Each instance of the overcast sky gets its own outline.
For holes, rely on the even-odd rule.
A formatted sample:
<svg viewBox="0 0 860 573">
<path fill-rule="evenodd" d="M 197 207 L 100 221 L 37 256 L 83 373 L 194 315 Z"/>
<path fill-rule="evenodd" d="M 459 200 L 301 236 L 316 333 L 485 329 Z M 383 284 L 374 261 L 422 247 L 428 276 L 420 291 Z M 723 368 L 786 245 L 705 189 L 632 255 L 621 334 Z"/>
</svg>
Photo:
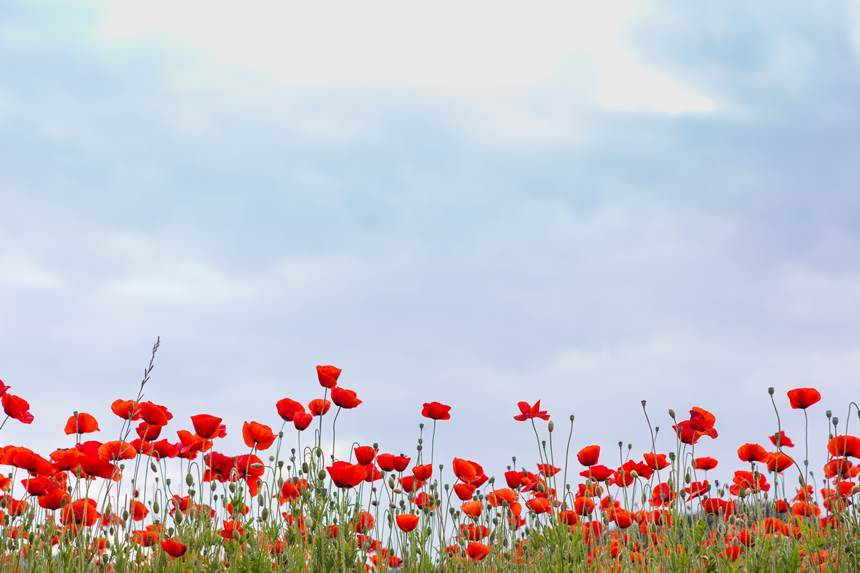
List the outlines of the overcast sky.
<svg viewBox="0 0 860 573">
<path fill-rule="evenodd" d="M 637 452 L 649 447 L 639 402 L 647 398 L 655 422 L 668 430 L 668 406 L 683 414 L 695 404 L 716 412 L 721 437 L 696 451 L 725 457 L 724 472 L 739 466 L 733 452 L 742 441 L 764 441 L 775 427 L 766 387 L 776 386 L 790 435 L 800 435 L 802 416 L 787 411 L 784 391 L 795 386 L 816 385 L 825 399 L 810 412 L 820 444 L 827 407 L 844 419 L 848 401 L 857 398 L 860 353 L 860 5 L 843 2 L 612 3 L 612 9 L 593 2 L 361 2 L 62 2 L 0 2 L 0 377 L 31 402 L 35 424 L 8 423 L 0 440 L 49 450 L 68 442 L 61 429 L 72 409 L 91 412 L 103 421 L 105 441 L 119 425 L 106 413 L 112 399 L 133 396 L 154 337 L 163 342 L 147 398 L 168 404 L 176 416 L 171 430 L 188 427 L 187 415 L 205 412 L 224 416 L 230 433 L 221 450 L 241 454 L 240 421 L 278 422 L 273 403 L 284 395 L 305 401 L 320 394 L 313 365 L 330 362 L 343 368 L 342 385 L 357 390 L 365 404 L 339 418 L 339 435 L 394 451 L 413 449 L 421 402 L 438 399 L 455 407 L 438 435 L 439 456 L 466 455 L 499 472 L 510 455 L 534 457 L 531 430 L 512 420 L 517 400 L 542 400 L 559 422 L 576 414 L 574 444 L 632 442 Z"/>
</svg>

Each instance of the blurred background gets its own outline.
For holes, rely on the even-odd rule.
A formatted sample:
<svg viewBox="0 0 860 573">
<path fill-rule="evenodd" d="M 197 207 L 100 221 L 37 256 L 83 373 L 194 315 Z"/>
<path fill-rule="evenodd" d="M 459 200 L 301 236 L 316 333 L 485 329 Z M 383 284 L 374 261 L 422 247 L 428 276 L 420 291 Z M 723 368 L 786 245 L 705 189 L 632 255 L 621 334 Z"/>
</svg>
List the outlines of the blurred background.
<svg viewBox="0 0 860 573">
<path fill-rule="evenodd" d="M 802 415 L 787 412 L 786 389 L 815 385 L 825 398 L 810 411 L 815 447 L 826 437 L 825 409 L 843 418 L 860 370 L 860 5 L 856 2 L 744 2 L 696 3 L 618 2 L 598 7 L 594 2 L 366 2 L 362 3 L 5 1 L 0 4 L 0 377 L 33 405 L 34 425 L 7 423 L 0 442 L 30 445 L 45 454 L 70 442 L 61 429 L 73 409 L 94 413 L 102 422 L 101 440 L 112 439 L 119 424 L 107 409 L 113 399 L 133 397 L 156 335 L 163 340 L 147 398 L 168 405 L 175 415 L 168 438 L 201 411 L 225 417 L 230 435 L 219 447 L 225 454 L 242 454 L 241 421 L 254 420 L 280 426 L 273 403 L 286 395 L 304 402 L 321 395 L 313 366 L 327 362 L 342 367 L 341 385 L 356 390 L 365 403 L 338 418 L 339 449 L 377 440 L 384 451 L 413 451 L 422 401 L 452 403 L 452 420 L 439 425 L 437 459 L 466 456 L 499 473 L 511 456 L 534 458 L 531 428 L 513 421 L 517 400 L 541 400 L 558 422 L 559 447 L 569 413 L 577 415 L 573 449 L 598 442 L 611 466 L 617 442 L 633 443 L 634 454 L 651 448 L 639 401 L 645 398 L 669 450 L 669 406 L 683 415 L 696 404 L 717 414 L 718 441 L 702 440 L 696 454 L 723 456 L 722 473 L 741 467 L 733 452 L 744 441 L 765 442 L 776 426 L 766 387 L 775 386 L 789 437 L 801 437 Z"/>
</svg>

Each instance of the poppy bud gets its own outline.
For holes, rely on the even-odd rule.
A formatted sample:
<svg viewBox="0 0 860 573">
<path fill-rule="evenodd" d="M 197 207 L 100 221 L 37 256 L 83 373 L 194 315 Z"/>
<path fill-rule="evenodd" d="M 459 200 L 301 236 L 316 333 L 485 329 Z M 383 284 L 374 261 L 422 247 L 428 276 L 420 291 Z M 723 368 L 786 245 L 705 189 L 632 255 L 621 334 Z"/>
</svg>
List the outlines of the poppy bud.
<svg viewBox="0 0 860 573">
<path fill-rule="evenodd" d="M 154 503 L 153 501 L 152 509 L 155 514 L 160 513 L 160 506 L 158 502 L 156 500 Z"/>
<path fill-rule="evenodd" d="M 772 387 L 768 387 L 768 394 L 772 396 L 773 394 L 774 396 L 774 387 L 770 386 Z"/>
<path fill-rule="evenodd" d="M 830 410 L 826 410 L 826 416 L 828 419 L 832 417 L 832 411 Z"/>
<path fill-rule="evenodd" d="M 554 430 L 554 422 L 551 420 L 550 420 L 547 427 L 549 432 L 552 433 Z"/>
<path fill-rule="evenodd" d="M 302 465 L 302 473 L 309 473 L 309 465 L 306 463 L 308 462 L 303 462 Z"/>
<path fill-rule="evenodd" d="M 318 479 L 321 481 L 323 481 L 324 480 L 326 476 L 326 472 L 324 470 L 320 470 L 317 475 Z"/>
<path fill-rule="evenodd" d="M 261 512 L 261 518 L 260 516 L 261 521 L 265 521 L 267 520 L 269 516 L 269 512 L 268 508 L 263 508 Z"/>
<path fill-rule="evenodd" d="M 156 473 L 158 472 L 158 468 L 156 464 L 153 461 L 150 466 L 151 470 Z"/>
<path fill-rule="evenodd" d="M 194 484 L 194 480 L 193 475 L 189 472 L 186 476 L 186 483 L 189 487 L 193 485 Z"/>
<path fill-rule="evenodd" d="M 671 419 L 675 420 L 676 419 L 676 415 L 674 410 L 670 408 L 668 411 L 668 413 Z"/>
</svg>

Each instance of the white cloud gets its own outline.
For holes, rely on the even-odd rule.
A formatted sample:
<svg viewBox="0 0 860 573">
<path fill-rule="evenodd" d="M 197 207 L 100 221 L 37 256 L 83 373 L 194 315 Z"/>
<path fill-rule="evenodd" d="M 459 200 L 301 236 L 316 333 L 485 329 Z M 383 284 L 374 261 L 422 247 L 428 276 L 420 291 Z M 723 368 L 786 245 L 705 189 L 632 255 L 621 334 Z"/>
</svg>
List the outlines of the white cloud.
<svg viewBox="0 0 860 573">
<path fill-rule="evenodd" d="M 474 112 L 475 133 L 503 143 L 566 139 L 583 106 L 661 114 L 710 113 L 720 108 L 716 100 L 643 61 L 627 41 L 629 30 L 649 6 L 638 0 L 600 4 L 591 2 L 547 1 L 532 4 L 442 1 L 428 5 L 390 0 L 365 3 L 293 3 L 263 0 L 250 3 L 188 1 L 179 4 L 160 0 L 146 3 L 94 2 L 99 10 L 102 47 L 108 55 L 119 55 L 127 45 L 155 46 L 195 57 L 213 67 L 208 78 L 200 74 L 201 66 L 194 64 L 188 77 L 179 72 L 176 80 L 186 85 L 196 79 L 229 91 L 230 96 L 268 100 L 273 89 L 282 102 L 313 94 L 360 90 L 372 93 L 441 100 Z M 253 80 L 258 95 L 245 83 Z"/>
</svg>

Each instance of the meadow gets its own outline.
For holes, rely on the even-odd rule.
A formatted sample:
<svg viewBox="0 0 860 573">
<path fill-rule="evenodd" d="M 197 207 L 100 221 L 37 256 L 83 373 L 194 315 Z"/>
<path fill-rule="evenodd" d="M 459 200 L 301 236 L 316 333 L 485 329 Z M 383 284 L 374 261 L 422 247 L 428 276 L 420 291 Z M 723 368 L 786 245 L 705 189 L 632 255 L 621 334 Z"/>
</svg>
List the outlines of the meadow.
<svg viewBox="0 0 860 573">
<path fill-rule="evenodd" d="M 260 407 L 260 419 L 279 419 L 280 427 L 249 419 L 241 428 L 227 428 L 215 412 L 204 412 L 185 420 L 174 419 L 168 406 L 145 400 L 158 347 L 157 343 L 135 396 L 115 399 L 109 412 L 71 412 L 63 431 L 76 442 L 43 455 L 20 444 L 1 447 L 0 570 L 5 571 L 554 571 L 860 571 L 860 524 L 857 511 L 860 438 L 851 434 L 850 418 L 860 413 L 853 401 L 844 420 L 827 412 L 827 441 L 817 429 L 810 443 L 809 413 L 822 397 L 815 388 L 796 388 L 781 396 L 770 389 L 764 407 L 773 424 L 756 443 L 738 444 L 737 458 L 724 460 L 696 454 L 696 444 L 719 438 L 719 420 L 703 406 L 660 413 L 674 444 L 667 452 L 657 448 L 661 425 L 642 400 L 642 442 L 652 446 L 637 458 L 622 443 L 614 453 L 574 440 L 574 418 L 553 420 L 539 401 L 511 404 L 511 431 L 534 434 L 534 449 L 514 458 L 504 474 L 489 476 L 464 446 L 463 457 L 440 460 L 435 455 L 437 431 L 457 414 L 454 407 L 434 401 L 415 405 L 420 437 L 413 452 L 389 452 L 378 444 L 354 444 L 347 459 L 333 459 L 337 419 L 364 404 L 355 390 L 343 387 L 339 367 L 321 364 L 305 394 L 318 396 L 306 403 L 288 397 Z M 34 422 L 28 402 L 0 380 L 5 424 Z M 246 451 L 223 453 L 218 443 L 229 431 L 241 431 Z M 781 427 L 784 416 L 804 416 L 804 435 L 787 435 Z M 827 450 L 825 466 L 809 467 L 810 447 Z M 122 428 L 106 442 L 93 438 L 109 422 Z"/>
</svg>

